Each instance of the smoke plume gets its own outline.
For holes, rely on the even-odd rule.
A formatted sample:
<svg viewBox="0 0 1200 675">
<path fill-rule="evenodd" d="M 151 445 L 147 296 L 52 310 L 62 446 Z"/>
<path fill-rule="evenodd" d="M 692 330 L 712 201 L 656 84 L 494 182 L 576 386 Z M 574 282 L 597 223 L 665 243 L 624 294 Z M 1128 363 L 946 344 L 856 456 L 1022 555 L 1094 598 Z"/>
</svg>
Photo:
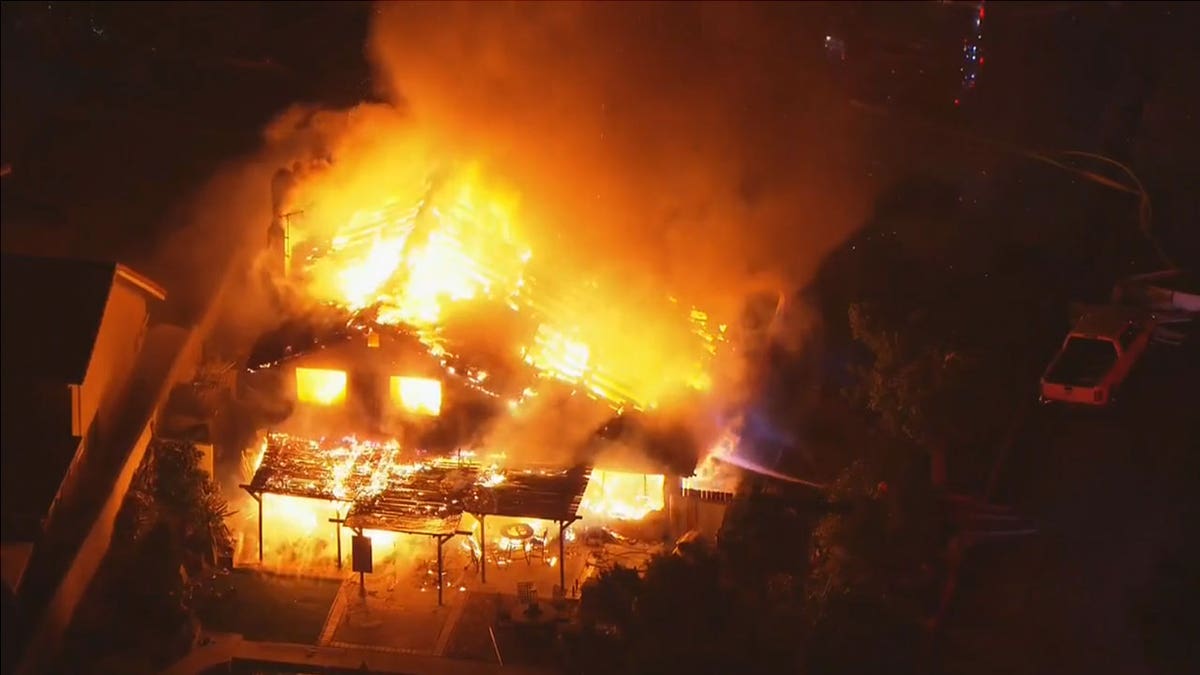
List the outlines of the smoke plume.
<svg viewBox="0 0 1200 675">
<path fill-rule="evenodd" d="M 556 255 L 632 287 L 637 281 L 681 295 L 728 315 L 740 308 L 747 291 L 804 283 L 827 252 L 860 221 L 866 196 L 856 188 L 859 133 L 843 115 L 821 66 L 821 26 L 801 7 L 734 4 L 388 3 L 378 8 L 368 44 L 383 95 L 408 114 L 405 120 L 482 161 L 520 191 L 522 214 L 539 233 L 538 242 Z"/>
<path fill-rule="evenodd" d="M 862 220 L 868 199 L 861 169 L 865 129 L 847 114 L 822 61 L 822 26 L 804 6 L 735 4 L 385 3 L 376 8 L 367 47 L 382 100 L 342 111 L 295 105 L 266 128 L 262 156 L 214 181 L 203 195 L 228 190 L 232 214 L 210 205 L 201 210 L 207 236 L 175 242 L 180 259 L 203 260 L 194 252 L 226 244 L 266 247 L 268 225 L 283 212 L 303 210 L 307 222 L 345 223 L 361 208 L 378 208 L 380 181 L 395 185 L 391 199 L 414 202 L 437 171 L 474 166 L 510 200 L 536 258 L 595 281 L 609 294 L 595 304 L 593 321 L 613 326 L 597 351 L 635 350 L 658 339 L 651 322 L 621 317 L 615 308 L 651 314 L 666 295 L 675 296 L 734 326 L 756 300 L 786 296 L 809 279 L 824 256 Z M 579 418 L 560 406 L 547 413 L 553 424 L 506 422 L 488 433 L 507 447 L 575 446 L 603 420 Z M 265 297 L 242 303 L 241 323 L 263 322 Z M 738 363 L 729 379 L 716 378 L 715 389 L 743 390 L 748 370 Z M 695 409 L 671 414 L 707 436 L 716 433 Z M 668 350 L 648 350 L 646 362 L 631 361 L 639 370 L 650 371 Z M 244 227 L 239 234 L 213 238 L 235 222 Z"/>
</svg>

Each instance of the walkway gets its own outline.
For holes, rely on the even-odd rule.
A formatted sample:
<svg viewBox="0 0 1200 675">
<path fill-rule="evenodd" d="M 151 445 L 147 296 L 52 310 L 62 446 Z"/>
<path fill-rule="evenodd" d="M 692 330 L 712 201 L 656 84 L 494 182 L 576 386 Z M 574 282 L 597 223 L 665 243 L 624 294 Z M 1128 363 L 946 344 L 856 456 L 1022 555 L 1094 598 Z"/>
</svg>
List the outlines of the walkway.
<svg viewBox="0 0 1200 675">
<path fill-rule="evenodd" d="M 237 635 L 219 634 L 211 636 L 212 643 L 196 648 L 186 657 L 167 670 L 163 675 L 195 675 L 213 667 L 238 659 L 308 666 L 343 668 L 365 668 L 370 673 L 406 675 L 546 675 L 554 671 L 508 666 L 504 667 L 476 661 L 459 660 L 423 655 L 381 651 L 365 648 L 315 646 L 281 643 L 250 642 Z"/>
</svg>

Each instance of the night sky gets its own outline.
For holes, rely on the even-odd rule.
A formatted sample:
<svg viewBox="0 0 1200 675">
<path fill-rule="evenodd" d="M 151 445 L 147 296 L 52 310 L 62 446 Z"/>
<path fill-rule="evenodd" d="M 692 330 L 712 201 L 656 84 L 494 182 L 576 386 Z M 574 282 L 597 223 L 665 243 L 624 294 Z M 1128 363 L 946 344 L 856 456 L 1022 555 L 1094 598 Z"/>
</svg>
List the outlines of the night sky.
<svg viewBox="0 0 1200 675">
<path fill-rule="evenodd" d="M 4 240 L 6 248 L 121 258 L 137 262 L 153 255 L 156 242 L 173 227 L 172 208 L 225 161 L 254 152 L 262 126 L 288 104 L 306 101 L 339 108 L 372 98 L 375 90 L 365 47 L 372 7 L 356 3 L 161 3 L 5 3 L 3 7 L 3 161 L 14 169 L 4 184 Z M 970 36 L 975 3 L 809 3 L 777 12 L 771 21 L 793 26 L 802 59 L 826 56 L 847 114 L 875 119 L 867 139 L 873 154 L 866 163 L 902 164 L 935 147 L 984 166 L 1013 159 L 990 145 L 962 141 L 962 134 L 1025 148 L 1098 149 L 1134 161 L 1154 196 L 1158 227 L 1191 260 L 1196 253 L 1186 225 L 1197 221 L 1193 152 L 1200 147 L 1197 137 L 1197 11 L 1188 3 L 988 3 L 981 44 L 987 59 L 973 91 L 960 91 L 961 44 Z M 844 62 L 822 42 L 826 34 L 845 44 Z"/>
</svg>

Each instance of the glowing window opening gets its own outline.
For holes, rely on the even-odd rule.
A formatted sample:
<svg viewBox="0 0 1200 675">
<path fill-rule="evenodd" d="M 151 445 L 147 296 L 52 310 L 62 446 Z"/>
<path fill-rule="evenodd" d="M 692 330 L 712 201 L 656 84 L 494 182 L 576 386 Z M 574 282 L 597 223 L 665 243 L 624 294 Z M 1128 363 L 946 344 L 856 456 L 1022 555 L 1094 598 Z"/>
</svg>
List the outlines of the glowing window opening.
<svg viewBox="0 0 1200 675">
<path fill-rule="evenodd" d="M 299 402 L 327 406 L 336 405 L 344 402 L 347 388 L 347 375 L 345 371 L 325 369 L 301 368 L 297 367 L 296 372 L 297 399 Z"/>
<path fill-rule="evenodd" d="M 665 476 L 660 474 L 645 474 L 602 470 L 594 469 L 587 487 L 581 501 L 581 510 L 600 517 L 621 520 L 640 520 L 653 512 L 660 511 L 665 507 Z"/>
<path fill-rule="evenodd" d="M 405 411 L 420 415 L 435 416 L 440 414 L 442 402 L 442 383 L 436 379 L 396 376 L 391 376 L 390 381 L 390 392 L 392 401 Z"/>
</svg>

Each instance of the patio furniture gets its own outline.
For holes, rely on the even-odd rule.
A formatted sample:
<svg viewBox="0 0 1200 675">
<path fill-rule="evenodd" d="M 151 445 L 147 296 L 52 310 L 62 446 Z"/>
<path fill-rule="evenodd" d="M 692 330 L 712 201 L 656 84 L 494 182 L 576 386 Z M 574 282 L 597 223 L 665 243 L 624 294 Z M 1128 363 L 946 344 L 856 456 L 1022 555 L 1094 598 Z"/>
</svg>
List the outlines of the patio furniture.
<svg viewBox="0 0 1200 675">
<path fill-rule="evenodd" d="M 528 549 L 527 556 L 527 560 L 531 560 L 535 558 L 543 562 L 548 562 L 546 551 L 548 540 L 548 531 L 543 530 L 540 534 L 530 539 L 527 545 Z"/>
<path fill-rule="evenodd" d="M 537 591 L 534 582 L 523 581 L 516 584 L 518 601 L 521 605 L 537 605 Z"/>
<path fill-rule="evenodd" d="M 483 553 L 480 549 L 478 544 L 473 537 L 468 537 L 467 540 L 469 542 L 468 547 L 469 558 L 467 563 L 463 569 L 473 569 L 474 573 L 479 573 Z"/>
<path fill-rule="evenodd" d="M 527 564 L 531 562 L 530 551 L 531 542 L 534 537 L 534 529 L 526 523 L 518 522 L 506 526 L 501 530 L 501 534 L 508 543 L 506 551 L 508 560 L 511 561 L 518 556 L 525 560 Z"/>
</svg>

